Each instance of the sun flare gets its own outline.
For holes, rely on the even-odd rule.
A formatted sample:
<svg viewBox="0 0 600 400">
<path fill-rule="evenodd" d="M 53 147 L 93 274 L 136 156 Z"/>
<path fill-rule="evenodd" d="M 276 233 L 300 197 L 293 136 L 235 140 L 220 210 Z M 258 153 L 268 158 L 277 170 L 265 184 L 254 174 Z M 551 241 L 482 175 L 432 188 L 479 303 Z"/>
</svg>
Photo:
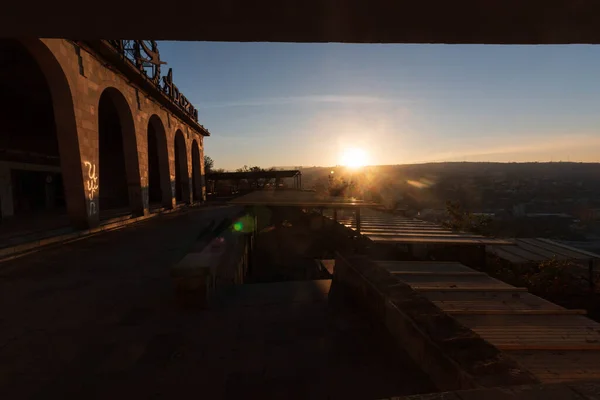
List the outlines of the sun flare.
<svg viewBox="0 0 600 400">
<path fill-rule="evenodd" d="M 368 160 L 367 154 L 365 150 L 358 148 L 349 148 L 344 151 L 341 155 L 341 165 L 351 168 L 358 168 L 362 167 L 366 165 Z"/>
</svg>

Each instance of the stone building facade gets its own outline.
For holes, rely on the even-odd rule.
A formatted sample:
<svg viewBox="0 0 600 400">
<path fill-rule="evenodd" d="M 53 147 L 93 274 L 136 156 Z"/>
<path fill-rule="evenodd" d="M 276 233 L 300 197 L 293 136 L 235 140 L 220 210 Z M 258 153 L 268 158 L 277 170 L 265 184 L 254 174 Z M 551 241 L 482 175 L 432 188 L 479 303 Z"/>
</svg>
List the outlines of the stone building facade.
<svg viewBox="0 0 600 400">
<path fill-rule="evenodd" d="M 205 200 L 203 152 L 204 137 L 210 133 L 167 96 L 155 90 L 147 83 L 148 78 L 124 59 L 111 58 L 111 51 L 118 56 L 106 41 L 83 42 L 60 39 L 1 39 L 0 44 L 0 169 L 0 209 L 3 220 L 63 210 L 69 217 L 72 224 L 80 229 L 99 225 L 101 213 L 112 209 L 128 209 L 136 216 L 148 214 L 154 207 L 173 208 L 179 203 L 190 203 Z"/>
</svg>

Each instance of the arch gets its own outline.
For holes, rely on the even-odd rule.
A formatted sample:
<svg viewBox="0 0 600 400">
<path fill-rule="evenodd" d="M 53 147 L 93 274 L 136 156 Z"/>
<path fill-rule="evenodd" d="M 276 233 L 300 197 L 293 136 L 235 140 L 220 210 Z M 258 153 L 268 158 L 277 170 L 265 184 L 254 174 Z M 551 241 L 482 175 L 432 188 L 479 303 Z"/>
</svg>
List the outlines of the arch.
<svg viewBox="0 0 600 400">
<path fill-rule="evenodd" d="M 189 203 L 191 199 L 190 192 L 190 182 L 188 170 L 188 162 L 186 142 L 183 134 L 179 128 L 176 132 L 174 142 L 175 164 L 175 198 L 177 202 L 182 202 Z"/>
<path fill-rule="evenodd" d="M 203 200 L 202 180 L 201 169 L 201 162 L 200 149 L 198 143 L 195 138 L 192 142 L 192 184 L 193 192 L 192 190 L 193 198 L 194 202 Z"/>
<path fill-rule="evenodd" d="M 161 203 L 164 207 L 172 208 L 172 194 L 170 186 L 169 158 L 168 151 L 168 147 L 165 129 L 161 119 L 154 113 L 150 118 L 148 124 L 148 197 L 150 205 Z"/>
<path fill-rule="evenodd" d="M 143 208 L 135 126 L 132 111 L 124 95 L 117 89 L 113 87 L 106 87 L 100 95 L 98 104 L 99 160 L 98 178 L 99 188 L 99 202 L 98 206 L 100 211 L 130 210 L 135 215 L 143 215 Z"/>
<path fill-rule="evenodd" d="M 49 91 L 49 107 L 32 107 L 28 109 L 31 120 L 41 117 L 46 111 L 48 118 L 48 130 L 53 130 L 51 134 L 55 139 L 48 143 L 48 147 L 39 149 L 39 153 L 46 154 L 52 152 L 56 153 L 57 161 L 56 172 L 45 177 L 45 194 L 46 208 L 51 208 L 59 204 L 64 204 L 72 224 L 79 228 L 86 228 L 93 224 L 93 218 L 88 218 L 88 204 L 85 193 L 76 119 L 71 85 L 65 72 L 53 52 L 43 40 L 32 38 L 28 39 L 0 39 L 0 46 L 5 53 L 12 50 L 31 60 L 32 64 L 42 78 L 44 89 L 37 93 L 44 97 L 44 90 Z M 9 200 L 4 192 L 3 212 L 14 211 L 13 199 Z M 32 175 L 45 171 L 39 165 L 30 169 L 30 183 L 38 179 Z M 29 145 L 36 144 L 36 140 L 28 140 Z M 46 129 L 38 134 L 48 134 Z M 19 88 L 22 94 L 27 89 Z M 28 82 L 35 77 L 29 76 Z M 27 72 L 18 71 L 22 74 Z M 14 99 L 15 104 L 19 101 Z"/>
</svg>

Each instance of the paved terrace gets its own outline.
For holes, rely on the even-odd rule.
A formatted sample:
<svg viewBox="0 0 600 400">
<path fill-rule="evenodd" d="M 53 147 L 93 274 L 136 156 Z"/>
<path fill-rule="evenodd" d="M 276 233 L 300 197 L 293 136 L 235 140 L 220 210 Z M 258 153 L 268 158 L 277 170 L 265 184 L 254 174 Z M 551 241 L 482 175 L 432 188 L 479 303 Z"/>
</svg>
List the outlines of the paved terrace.
<svg viewBox="0 0 600 400">
<path fill-rule="evenodd" d="M 212 219 L 232 214 L 236 207 L 224 207 L 219 209 L 190 211 L 184 214 L 170 214 L 32 254 L 0 264 L 0 399 L 44 398 L 182 398 L 194 395 L 209 399 L 228 398 L 378 398 L 436 391 L 430 381 L 403 352 L 395 349 L 387 333 L 371 322 L 370 316 L 327 299 L 330 280 L 247 285 L 236 288 L 207 311 L 185 312 L 175 306 L 168 266 L 178 261 L 193 244 L 202 228 Z"/>
</svg>

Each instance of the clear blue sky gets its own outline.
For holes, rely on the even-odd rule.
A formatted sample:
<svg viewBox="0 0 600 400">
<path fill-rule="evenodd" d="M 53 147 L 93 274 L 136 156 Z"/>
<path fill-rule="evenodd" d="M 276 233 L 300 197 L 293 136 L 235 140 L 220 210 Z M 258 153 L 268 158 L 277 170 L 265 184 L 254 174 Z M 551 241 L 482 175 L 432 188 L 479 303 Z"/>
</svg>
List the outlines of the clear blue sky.
<svg viewBox="0 0 600 400">
<path fill-rule="evenodd" d="M 567 46 L 387 45 L 172 42 L 159 42 L 161 57 L 173 70 L 174 82 L 198 109 L 200 122 L 211 131 L 211 137 L 205 139 L 205 153 L 214 159 L 216 167 L 230 169 L 244 165 L 277 166 L 325 166 L 337 164 L 345 148 L 358 147 L 366 150 L 370 164 L 396 164 L 433 161 L 600 161 L 600 46 L 571 45 Z"/>
</svg>

